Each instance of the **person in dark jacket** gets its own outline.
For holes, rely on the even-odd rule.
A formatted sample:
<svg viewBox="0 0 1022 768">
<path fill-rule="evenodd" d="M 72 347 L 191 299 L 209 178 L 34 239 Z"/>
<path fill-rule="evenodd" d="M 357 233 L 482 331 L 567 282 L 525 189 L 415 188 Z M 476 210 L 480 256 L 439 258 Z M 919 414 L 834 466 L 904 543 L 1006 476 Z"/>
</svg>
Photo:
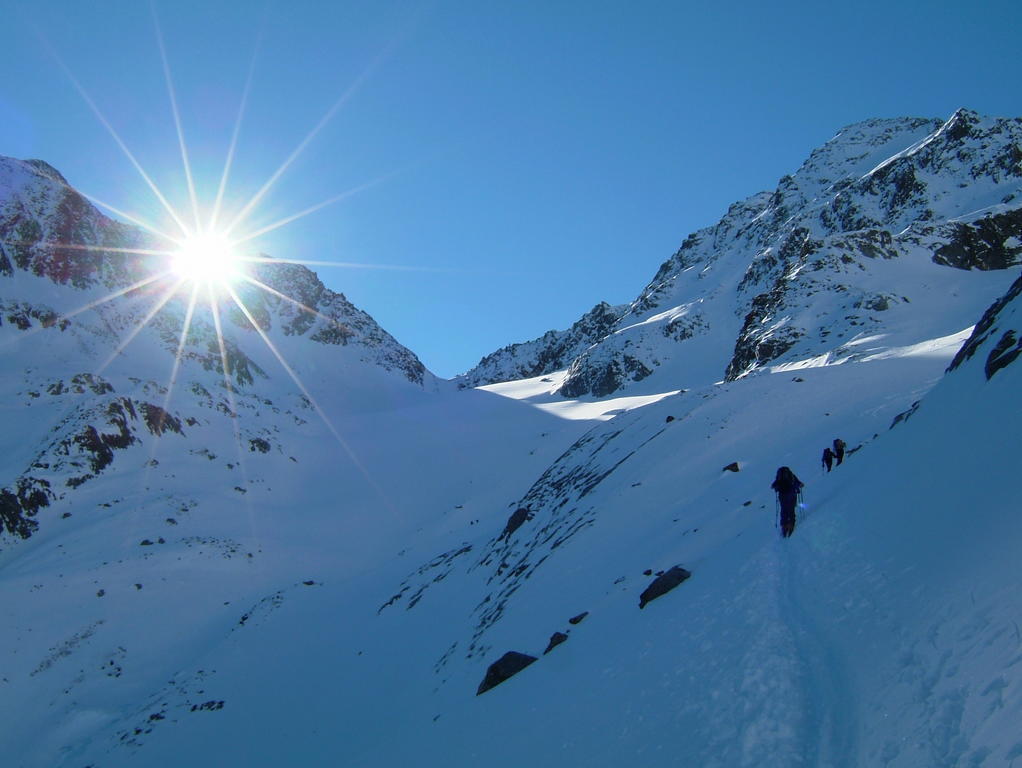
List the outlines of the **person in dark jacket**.
<svg viewBox="0 0 1022 768">
<path fill-rule="evenodd" d="M 781 537 L 790 537 L 794 531 L 796 520 L 796 507 L 803 484 L 788 467 L 782 466 L 777 471 L 775 479 L 771 486 L 776 493 L 780 510 Z"/>
<path fill-rule="evenodd" d="M 833 462 L 835 457 L 834 453 L 828 445 L 825 449 L 822 456 L 822 463 L 826 468 L 829 473 L 831 471 Z"/>
<path fill-rule="evenodd" d="M 846 443 L 838 437 L 833 440 L 833 450 L 836 460 L 837 465 L 841 465 L 845 454 Z"/>
</svg>

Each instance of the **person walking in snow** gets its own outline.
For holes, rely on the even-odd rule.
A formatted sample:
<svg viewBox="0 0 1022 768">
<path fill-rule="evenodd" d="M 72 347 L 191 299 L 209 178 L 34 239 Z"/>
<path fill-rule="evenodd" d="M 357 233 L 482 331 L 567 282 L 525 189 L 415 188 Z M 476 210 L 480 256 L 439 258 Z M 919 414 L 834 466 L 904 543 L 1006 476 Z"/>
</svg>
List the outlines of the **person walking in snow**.
<svg viewBox="0 0 1022 768">
<path fill-rule="evenodd" d="M 833 462 L 835 457 L 834 453 L 828 445 L 824 450 L 822 457 L 822 463 L 826 468 L 827 472 L 831 471 Z"/>
<path fill-rule="evenodd" d="M 846 445 L 844 441 L 839 438 L 835 438 L 833 441 L 833 452 L 835 456 L 837 465 L 841 465 L 845 454 L 845 449 Z"/>
<path fill-rule="evenodd" d="M 780 524 L 782 537 L 790 537 L 794 531 L 796 520 L 796 506 L 803 484 L 788 467 L 782 466 L 777 471 L 775 479 L 771 486 L 776 493 L 780 512 Z"/>
</svg>

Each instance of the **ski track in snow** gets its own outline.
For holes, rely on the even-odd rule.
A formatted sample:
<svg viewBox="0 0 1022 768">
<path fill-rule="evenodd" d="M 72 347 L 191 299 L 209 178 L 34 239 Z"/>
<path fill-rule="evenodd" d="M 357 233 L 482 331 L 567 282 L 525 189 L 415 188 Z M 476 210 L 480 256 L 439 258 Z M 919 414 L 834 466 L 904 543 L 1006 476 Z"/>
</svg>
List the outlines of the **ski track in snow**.
<svg viewBox="0 0 1022 768">
<path fill-rule="evenodd" d="M 770 550 L 780 570 L 779 589 L 780 618 L 787 625 L 792 637 L 796 655 L 802 665 L 802 682 L 806 695 L 806 718 L 807 732 L 803 741 L 812 751 L 805 755 L 805 765 L 832 768 L 849 768 L 858 764 L 855 737 L 854 706 L 850 699 L 853 693 L 846 676 L 846 664 L 838 657 L 829 639 L 823 635 L 811 614 L 804 609 L 798 594 L 803 590 L 813 588 L 812 568 L 803 566 L 804 548 L 798 540 L 797 535 Z"/>
</svg>

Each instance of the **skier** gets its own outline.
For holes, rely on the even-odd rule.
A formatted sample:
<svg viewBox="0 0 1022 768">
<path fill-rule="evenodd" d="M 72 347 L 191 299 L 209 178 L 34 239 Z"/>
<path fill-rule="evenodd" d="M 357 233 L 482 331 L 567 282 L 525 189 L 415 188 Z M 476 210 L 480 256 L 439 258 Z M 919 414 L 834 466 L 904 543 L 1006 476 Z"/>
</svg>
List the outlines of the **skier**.
<svg viewBox="0 0 1022 768">
<path fill-rule="evenodd" d="M 834 453 L 829 446 L 825 448 L 822 457 L 822 463 L 826 468 L 827 471 L 830 472 L 832 468 L 833 461 L 835 457 Z"/>
<path fill-rule="evenodd" d="M 841 465 L 845 454 L 845 449 L 846 445 L 844 441 L 839 438 L 835 438 L 833 441 L 833 450 L 836 460 L 837 465 Z"/>
<path fill-rule="evenodd" d="M 780 512 L 781 537 L 790 537 L 793 533 L 796 521 L 796 506 L 803 484 L 788 467 L 782 466 L 777 471 L 775 479 L 771 487 L 776 491 Z"/>
</svg>

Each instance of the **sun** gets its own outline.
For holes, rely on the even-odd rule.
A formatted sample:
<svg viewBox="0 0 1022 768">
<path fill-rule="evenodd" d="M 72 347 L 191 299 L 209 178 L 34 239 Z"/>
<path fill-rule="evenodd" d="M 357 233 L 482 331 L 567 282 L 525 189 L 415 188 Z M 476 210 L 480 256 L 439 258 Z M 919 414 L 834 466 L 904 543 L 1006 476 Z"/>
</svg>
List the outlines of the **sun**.
<svg viewBox="0 0 1022 768">
<path fill-rule="evenodd" d="M 182 279 L 196 284 L 215 285 L 230 283 L 240 275 L 241 260 L 229 238 L 220 233 L 210 232 L 189 237 L 180 242 L 180 246 L 171 259 L 171 269 Z"/>
</svg>

